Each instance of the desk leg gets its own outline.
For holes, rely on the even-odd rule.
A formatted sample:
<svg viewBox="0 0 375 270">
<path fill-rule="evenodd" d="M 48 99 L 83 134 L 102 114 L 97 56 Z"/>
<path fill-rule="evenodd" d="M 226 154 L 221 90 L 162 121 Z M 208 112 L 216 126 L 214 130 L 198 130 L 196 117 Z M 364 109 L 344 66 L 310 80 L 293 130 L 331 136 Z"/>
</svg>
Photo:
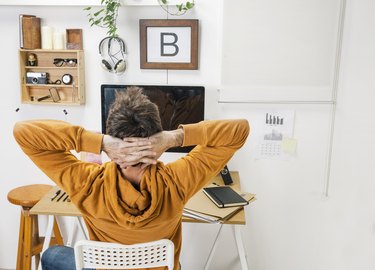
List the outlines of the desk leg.
<svg viewBox="0 0 375 270">
<path fill-rule="evenodd" d="M 82 222 L 84 222 L 81 217 L 77 216 L 77 218 L 78 224 L 80 228 L 83 233 L 86 240 L 89 240 L 89 238 L 87 234 L 83 224 Z"/>
<path fill-rule="evenodd" d="M 223 226 L 223 224 L 220 224 L 220 227 L 216 235 L 216 237 L 214 241 L 214 243 L 209 254 L 209 256 L 206 262 L 204 270 L 207 270 L 208 269 L 210 264 L 212 260 L 212 258 L 217 246 L 219 235 L 220 237 L 221 230 Z"/>
<path fill-rule="evenodd" d="M 76 225 L 75 221 L 76 221 L 75 217 L 70 216 L 66 218 L 70 219 L 69 220 L 68 225 L 69 223 L 69 230 L 68 230 L 69 232 L 67 242 L 67 244 L 65 244 L 69 247 L 72 247 L 72 244 L 76 229 Z"/>
<path fill-rule="evenodd" d="M 45 235 L 45 237 L 41 254 L 40 255 L 41 258 L 43 253 L 49 247 L 52 236 L 54 225 L 55 220 L 54 219 L 54 215 L 48 215 L 47 227 Z M 41 263 L 39 263 L 39 265 L 38 270 L 41 270 Z"/>
<path fill-rule="evenodd" d="M 240 225 L 233 225 L 232 227 L 234 231 L 235 238 L 239 256 L 242 268 L 242 270 L 248 270 L 248 266 L 246 258 L 246 256 L 241 234 Z"/>
<path fill-rule="evenodd" d="M 89 240 L 86 231 L 82 222 L 81 217 L 77 216 L 73 217 L 74 216 L 68 218 L 70 219 L 69 225 L 70 223 L 69 230 L 70 232 L 68 236 L 67 246 L 71 247 L 73 246 L 72 244 L 75 233 L 76 235 L 77 229 L 77 225 L 82 232 L 86 240 Z"/>
<path fill-rule="evenodd" d="M 52 236 L 54 223 L 54 215 L 48 215 L 47 227 L 45 235 L 45 238 L 43 246 L 42 253 L 49 247 Z"/>
</svg>

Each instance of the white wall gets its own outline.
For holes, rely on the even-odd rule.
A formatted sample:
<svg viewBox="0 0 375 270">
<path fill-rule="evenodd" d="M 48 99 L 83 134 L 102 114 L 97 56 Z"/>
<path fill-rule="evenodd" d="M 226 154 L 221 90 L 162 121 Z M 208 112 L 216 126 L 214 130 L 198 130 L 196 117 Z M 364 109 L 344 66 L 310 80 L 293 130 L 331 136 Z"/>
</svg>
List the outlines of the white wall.
<svg viewBox="0 0 375 270">
<path fill-rule="evenodd" d="M 294 136 L 299 142 L 296 158 L 288 161 L 254 160 L 254 140 L 247 143 L 248 149 L 235 157 L 232 167 L 246 165 L 240 169 L 243 186 L 257 194 L 258 200 L 247 209 L 248 224 L 244 232 L 250 269 L 371 269 L 375 267 L 374 253 L 375 249 L 374 234 L 374 164 L 371 151 L 375 145 L 371 142 L 374 126 L 372 100 L 374 96 L 373 90 L 374 54 L 372 48 L 375 40 L 369 30 L 374 23 L 371 13 L 375 6 L 373 1 L 348 1 L 347 4 L 339 85 L 330 182 L 328 197 L 323 196 L 325 164 L 329 130 L 329 105 L 283 105 L 221 104 L 222 117 L 246 117 L 254 124 L 260 109 L 293 109 L 296 113 Z M 281 99 L 320 99 L 330 97 L 321 93 L 317 86 L 332 83 L 322 80 L 331 76 L 331 61 L 326 60 L 332 56 L 328 47 L 336 33 L 331 27 L 332 17 L 327 15 L 333 6 L 338 6 L 336 1 L 276 1 L 237 1 L 240 7 L 233 7 L 235 16 L 226 18 L 234 25 L 239 21 L 246 21 L 248 26 L 228 34 L 232 39 L 224 38 L 223 69 L 228 71 L 221 76 L 224 86 L 223 98 L 238 101 L 250 98 L 269 100 Z M 323 34 L 332 33 L 323 40 L 317 38 L 321 33 L 312 32 L 316 38 L 309 41 L 318 46 L 326 45 L 298 58 L 298 53 L 302 50 L 310 51 L 314 46 L 300 47 L 297 39 L 294 45 L 279 33 L 289 21 L 277 22 L 283 14 L 286 20 L 301 19 L 301 24 L 307 25 L 305 19 L 309 16 L 317 25 L 308 22 L 307 26 L 319 28 L 326 23 Z M 241 52 L 242 44 L 247 48 L 246 55 L 251 55 L 241 59 L 234 49 Z M 300 32 L 297 24 L 290 28 L 297 32 L 297 38 L 306 37 L 306 33 Z M 317 95 L 312 91 L 302 95 L 296 91 L 305 89 L 317 89 Z M 289 46 L 270 43 L 275 37 Z M 327 9 L 318 12 L 317 8 L 325 5 Z M 311 13 L 306 13 L 304 8 L 310 5 Z M 255 124 L 252 139 L 258 131 Z M 284 53 L 293 59 L 286 61 Z M 292 14 L 291 10 L 305 14 Z M 308 60 L 315 64 L 309 68 Z M 233 88 L 236 95 L 229 95 Z M 232 3 L 226 2 L 227 7 Z M 294 73 L 297 77 L 289 76 Z M 324 58 L 312 59 L 320 56 Z"/>
<path fill-rule="evenodd" d="M 105 34 L 104 30 L 89 27 L 82 7 L 32 7 L 0 6 L 0 28 L 2 59 L 0 72 L 4 77 L 1 86 L 0 112 L 2 116 L 0 124 L 1 174 L 0 204 L 3 214 L 0 225 L 0 268 L 15 268 L 19 216 L 19 208 L 6 202 L 6 193 L 14 187 L 34 183 L 51 183 L 21 152 L 12 137 L 12 126 L 18 120 L 34 118 L 53 118 L 66 120 L 96 130 L 100 130 L 100 83 L 196 84 L 207 88 L 206 119 L 239 117 L 248 119 L 252 125 L 252 134 L 244 147 L 229 164 L 230 169 L 239 170 L 244 189 L 256 193 L 258 200 L 246 209 L 247 224 L 243 230 L 249 266 L 253 270 L 296 269 L 324 270 L 329 269 L 374 269 L 375 265 L 375 231 L 374 160 L 371 154 L 375 144 L 371 141 L 375 126 L 371 116 L 375 114 L 372 102 L 374 85 L 375 57 L 375 38 L 371 30 L 375 22 L 372 12 L 375 8 L 375 2 L 368 0 L 348 0 L 347 5 L 333 149 L 332 168 L 329 197 L 323 197 L 326 150 L 328 145 L 329 109 L 326 105 L 284 105 L 218 104 L 219 95 L 216 90 L 228 82 L 220 72 L 231 70 L 231 66 L 221 67 L 222 58 L 229 57 L 230 61 L 226 64 L 235 67 L 236 61 L 253 61 L 251 57 L 238 58 L 238 54 L 226 55 L 228 43 L 222 42 L 222 28 L 222 7 L 234 3 L 212 0 L 198 1 L 194 12 L 183 18 L 196 18 L 200 20 L 200 67 L 198 71 L 173 71 L 139 70 L 138 18 L 167 18 L 158 7 L 132 7 L 120 8 L 120 34 L 126 41 L 129 51 L 129 69 L 124 76 L 118 77 L 103 72 L 100 67 L 97 45 Z M 21 13 L 38 15 L 43 18 L 44 23 L 62 30 L 66 28 L 83 28 L 86 63 L 86 90 L 87 102 L 86 106 L 70 107 L 40 106 L 20 104 L 17 50 L 18 46 L 18 17 Z M 297 156 L 288 161 L 273 160 L 254 160 L 256 125 L 260 110 L 271 109 L 291 109 L 296 111 L 294 136 L 298 141 Z M 197 224 L 184 224 L 184 243 L 181 261 L 184 269 L 202 269 L 215 233 L 218 229 L 216 225 Z M 327 82 L 331 77 L 331 69 L 326 67 L 323 71 L 310 66 L 310 71 L 297 78 L 291 76 L 297 62 L 293 62 L 285 69 L 277 70 L 277 64 L 258 70 L 262 84 L 267 84 L 266 77 L 281 72 L 280 77 L 269 77 L 273 85 L 280 86 L 277 78 L 289 82 Z M 263 35 L 271 35 L 273 27 L 277 26 L 277 19 L 259 20 L 268 14 L 278 15 L 280 10 L 296 10 L 296 1 L 284 1 L 284 6 L 275 6 L 275 1 L 253 1 L 247 7 L 239 4 L 237 8 L 247 11 L 247 17 L 264 12 L 262 16 L 251 16 L 267 30 Z M 212 269 L 240 269 L 233 239 L 229 228 L 224 228 L 224 234 L 219 244 Z M 303 13 L 310 18 L 321 18 L 314 27 L 320 28 L 325 22 L 329 28 L 333 22 L 326 10 L 318 11 L 325 1 L 306 0 L 302 3 L 320 3 L 311 7 L 311 13 Z M 242 98 L 255 84 L 257 78 L 249 76 L 242 84 L 250 87 L 233 91 L 236 100 Z M 254 25 L 245 25 L 230 31 L 240 36 L 248 43 L 260 36 L 245 35 Z M 260 66 L 268 60 L 269 47 L 258 46 L 256 55 Z M 331 61 L 318 58 L 322 54 L 316 53 L 316 63 L 329 65 Z M 328 33 L 320 44 L 331 44 L 332 38 Z M 322 46 L 319 50 L 329 57 L 332 51 Z M 283 51 L 294 51 L 280 45 L 280 58 Z M 168 160 L 176 157 L 171 154 L 162 158 Z M 327 1 L 329 7 L 335 7 L 332 1 Z M 67 117 L 62 113 L 63 108 L 68 111 Z M 255 63 L 250 70 L 257 71 Z M 225 88 L 227 97 L 231 88 Z M 312 59 L 303 55 L 308 60 Z"/>
</svg>

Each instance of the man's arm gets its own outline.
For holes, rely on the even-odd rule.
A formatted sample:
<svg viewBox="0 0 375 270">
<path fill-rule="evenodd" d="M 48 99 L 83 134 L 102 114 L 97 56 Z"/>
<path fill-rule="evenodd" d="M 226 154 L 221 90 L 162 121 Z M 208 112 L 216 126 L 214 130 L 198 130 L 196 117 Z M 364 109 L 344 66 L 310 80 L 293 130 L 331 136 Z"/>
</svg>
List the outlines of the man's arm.
<svg viewBox="0 0 375 270">
<path fill-rule="evenodd" d="M 186 125 L 182 125 L 184 132 L 184 138 L 181 146 L 197 145 L 188 155 L 174 162 L 167 164 L 166 169 L 168 174 L 172 176 L 173 180 L 180 191 L 183 201 L 185 202 L 200 189 L 221 170 L 224 166 L 231 158 L 236 151 L 241 148 L 246 141 L 249 133 L 249 125 L 247 120 L 242 119 L 238 120 L 226 120 L 204 121 L 194 124 Z"/>
<path fill-rule="evenodd" d="M 182 146 L 184 138 L 184 131 L 182 127 L 177 128 L 179 129 L 168 131 L 163 131 L 156 134 L 150 137 L 151 147 L 153 148 L 151 148 L 155 153 L 156 157 L 159 158 L 164 152 L 170 148 Z"/>
<path fill-rule="evenodd" d="M 27 121 L 15 123 L 14 132 L 14 137 L 22 149 L 39 168 L 51 179 L 70 194 L 84 185 L 88 179 L 91 179 L 97 175 L 101 169 L 99 165 L 80 161 L 69 150 L 74 150 L 78 152 L 84 151 L 99 154 L 101 150 L 108 151 L 114 147 L 119 147 L 123 152 L 126 158 L 126 149 L 131 152 L 149 145 L 149 142 L 136 140 L 130 143 L 118 139 L 106 137 L 103 141 L 103 135 L 88 131 L 83 128 L 78 126 L 74 126 L 62 121 L 48 120 L 40 121 Z M 139 162 L 135 158 L 131 162 Z M 125 146 L 129 146 L 128 150 Z"/>
</svg>

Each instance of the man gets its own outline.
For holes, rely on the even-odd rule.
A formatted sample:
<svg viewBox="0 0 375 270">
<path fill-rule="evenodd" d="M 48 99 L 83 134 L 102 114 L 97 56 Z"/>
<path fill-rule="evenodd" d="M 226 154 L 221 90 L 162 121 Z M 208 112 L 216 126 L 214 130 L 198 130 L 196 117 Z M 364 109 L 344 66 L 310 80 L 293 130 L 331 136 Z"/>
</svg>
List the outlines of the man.
<svg viewBox="0 0 375 270">
<path fill-rule="evenodd" d="M 161 131 L 160 119 L 157 106 L 148 100 L 139 88 L 128 88 L 126 94 L 118 94 L 109 114 L 107 122 L 108 135 L 96 134 L 88 131 L 83 128 L 59 121 L 28 121 L 15 124 L 14 136 L 23 150 L 40 169 L 69 195 L 72 201 L 82 213 L 89 232 L 90 239 L 94 240 L 130 244 L 152 241 L 164 238 L 171 239 L 175 246 L 175 269 L 179 270 L 179 259 L 181 248 L 181 219 L 183 208 L 186 202 L 223 168 L 233 155 L 245 142 L 249 132 L 248 121 L 242 120 L 204 121 L 196 124 L 182 125 L 173 131 Z M 67 248 L 51 248 L 46 251 L 42 259 L 44 270 L 55 269 L 74 269 L 74 256 L 71 250 L 65 252 Z M 158 162 L 152 165 L 154 156 L 158 157 L 169 147 L 197 145 L 188 155 L 168 164 Z M 98 153 L 102 150 L 113 160 L 102 165 L 84 162 L 76 159 L 70 150 Z M 65 257 L 63 268 L 59 268 L 58 262 L 51 262 L 47 256 L 57 257 L 69 253 L 71 262 Z M 151 139 L 133 139 L 127 144 L 121 140 L 130 137 L 147 137 Z M 118 150 L 118 146 L 122 146 L 122 150 Z M 128 149 L 124 155 L 123 149 Z"/>
</svg>

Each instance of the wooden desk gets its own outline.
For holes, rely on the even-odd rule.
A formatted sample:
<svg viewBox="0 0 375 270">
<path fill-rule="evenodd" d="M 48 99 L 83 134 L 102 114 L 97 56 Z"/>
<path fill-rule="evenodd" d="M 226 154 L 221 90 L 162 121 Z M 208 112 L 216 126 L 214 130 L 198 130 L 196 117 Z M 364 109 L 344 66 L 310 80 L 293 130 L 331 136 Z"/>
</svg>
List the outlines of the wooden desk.
<svg viewBox="0 0 375 270">
<path fill-rule="evenodd" d="M 80 212 L 73 203 L 66 201 L 61 200 L 57 203 L 57 198 L 52 201 L 51 200 L 59 188 L 55 185 L 30 211 L 30 213 L 36 215 L 36 214 L 45 215 L 68 216 L 81 216 Z M 224 222 L 226 224 L 245 225 L 245 214 L 243 209 Z M 231 185 L 234 187 L 239 187 L 239 176 L 238 172 L 230 172 L 234 183 Z M 182 222 L 205 223 L 204 221 L 197 220 L 192 218 L 182 217 Z M 223 185 L 224 184 L 220 176 L 215 176 L 210 183 L 215 183 L 219 185 Z"/>
<path fill-rule="evenodd" d="M 78 224 L 88 240 L 88 236 L 86 235 L 83 223 L 80 217 L 82 216 L 80 212 L 73 203 L 61 200 L 57 202 L 57 198 L 51 201 L 59 187 L 55 186 L 33 207 L 30 210 L 30 214 L 35 215 L 48 215 L 48 221 L 43 250 L 44 251 L 48 248 L 52 234 L 54 216 L 73 216 L 77 217 Z M 232 225 L 234 232 L 237 247 L 242 267 L 243 270 L 247 270 L 248 268 L 243 244 L 239 225 L 246 225 L 244 208 L 230 218 L 219 225 L 220 227 L 216 236 L 208 258 L 206 264 L 205 269 L 208 269 L 218 242 L 223 223 L 226 224 Z M 239 174 L 238 172 L 230 172 L 234 183 L 231 186 L 240 188 Z M 182 217 L 182 222 L 199 223 L 206 223 L 202 221 L 186 217 Z M 219 185 L 224 185 L 220 175 L 213 178 L 209 183 L 215 183 Z M 68 240 L 68 245 L 71 245 L 72 237 L 72 233 Z"/>
</svg>

